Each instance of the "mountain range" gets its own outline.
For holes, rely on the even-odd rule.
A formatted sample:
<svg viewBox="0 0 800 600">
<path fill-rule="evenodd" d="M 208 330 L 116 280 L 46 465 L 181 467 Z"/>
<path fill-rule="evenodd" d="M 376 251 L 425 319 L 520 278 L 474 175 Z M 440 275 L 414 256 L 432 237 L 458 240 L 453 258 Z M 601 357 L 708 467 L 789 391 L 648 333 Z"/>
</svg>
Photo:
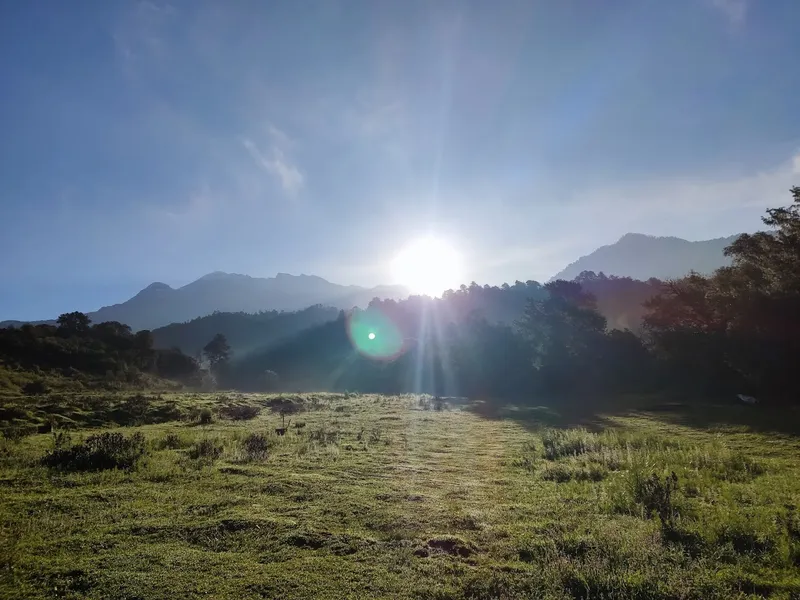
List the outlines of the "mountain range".
<svg viewBox="0 0 800 600">
<path fill-rule="evenodd" d="M 589 254 L 580 258 L 555 275 L 552 279 L 572 280 L 585 271 L 591 271 L 642 280 L 651 278 L 664 279 L 678 278 L 686 275 L 692 270 L 702 274 L 709 274 L 719 268 L 730 264 L 730 259 L 724 256 L 724 249 L 738 238 L 740 234 L 722 238 L 694 242 L 675 237 L 658 237 L 635 233 L 627 233 L 615 243 L 601 247 Z"/>
<path fill-rule="evenodd" d="M 279 273 L 276 277 L 264 278 L 215 271 L 177 289 L 160 282 L 152 283 L 129 300 L 88 313 L 93 322 L 116 321 L 127 324 L 134 330 L 153 329 L 175 323 L 181 323 L 217 312 L 295 311 L 319 304 L 334 308 L 350 309 L 355 306 L 366 306 L 373 298 L 400 299 L 409 296 L 409 291 L 402 286 L 379 286 L 371 288 L 335 284 L 317 276 Z M 739 236 L 693 242 L 674 237 L 657 237 L 629 232 L 615 243 L 602 247 L 570 264 L 552 278 L 572 280 L 586 270 L 645 281 L 651 278 L 664 279 L 680 277 L 692 270 L 705 274 L 730 263 L 722 251 Z M 20 321 L 2 321 L 0 327 L 22 325 Z"/>
<path fill-rule="evenodd" d="M 93 323 L 116 321 L 129 325 L 133 330 L 153 329 L 173 323 L 179 323 L 218 312 L 235 312 L 256 313 L 260 311 L 296 311 L 318 304 L 336 308 L 349 309 L 355 306 L 365 306 L 375 297 L 398 299 L 408 297 L 409 291 L 401 286 L 380 286 L 369 288 L 334 284 L 318 276 L 279 274 L 275 277 L 261 278 L 215 271 L 177 289 L 159 282 L 152 283 L 127 301 L 87 313 Z M 0 327 L 19 325 L 17 321 L 0 322 Z"/>
</svg>

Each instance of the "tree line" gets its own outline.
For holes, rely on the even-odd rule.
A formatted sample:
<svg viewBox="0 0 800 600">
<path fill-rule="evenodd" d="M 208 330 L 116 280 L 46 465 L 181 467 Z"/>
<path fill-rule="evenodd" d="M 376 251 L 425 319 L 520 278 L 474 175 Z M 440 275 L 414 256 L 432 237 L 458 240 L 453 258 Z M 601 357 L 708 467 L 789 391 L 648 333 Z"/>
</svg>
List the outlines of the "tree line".
<svg viewBox="0 0 800 600">
<path fill-rule="evenodd" d="M 749 394 L 784 403 L 796 402 L 799 383 L 794 371 L 800 351 L 800 187 L 791 189 L 793 205 L 768 210 L 763 222 L 770 230 L 740 237 L 725 250 L 733 263 L 706 277 L 694 272 L 679 280 L 639 282 L 585 272 L 574 281 L 528 282 L 498 287 L 463 286 L 436 299 L 415 296 L 403 301 L 374 301 L 364 311 L 342 312 L 335 321 L 305 330 L 285 343 L 232 362 L 227 374 L 229 385 L 254 389 L 263 383 L 263 372 L 277 373 L 283 387 L 386 392 L 424 392 L 450 395 L 523 396 L 544 393 L 603 392 L 637 392 L 670 389 L 705 395 Z M 377 352 L 381 338 L 400 340 L 392 352 Z M 608 321 L 609 306 L 633 326 Z M 354 327 L 353 323 L 375 323 L 373 328 Z"/>
<path fill-rule="evenodd" d="M 42 324 L 0 329 L 0 364 L 8 369 L 40 374 L 44 378 L 50 376 L 68 378 L 105 386 L 144 385 L 147 374 L 167 379 L 182 381 L 191 385 L 199 384 L 200 369 L 197 361 L 176 348 L 155 349 L 151 332 L 147 330 L 133 332 L 129 326 L 118 322 L 105 322 L 93 324 L 85 313 L 72 312 L 59 315 L 56 325 Z M 42 393 L 46 389 L 41 380 L 32 380 L 27 390 L 33 393 Z"/>
<path fill-rule="evenodd" d="M 519 282 L 498 287 L 471 285 L 448 291 L 440 298 L 414 296 L 402 301 L 374 299 L 367 308 L 347 312 L 318 306 L 294 313 L 216 314 L 162 330 L 164 341 L 184 340 L 195 355 L 191 357 L 178 347 L 158 348 L 150 331 L 135 332 L 119 322 L 93 324 L 80 312 L 60 316 L 57 324 L 0 330 L 0 362 L 21 368 L 58 370 L 67 375 L 76 371 L 129 381 L 146 372 L 189 383 L 247 390 L 354 390 L 368 392 L 424 392 L 442 395 L 525 398 L 545 394 L 642 392 L 669 389 L 683 390 L 705 395 L 743 393 L 787 403 L 796 402 L 799 381 L 794 373 L 800 342 L 800 188 L 792 188 L 792 205 L 768 210 L 763 222 L 770 230 L 738 238 L 725 250 L 733 263 L 708 276 L 692 273 L 678 280 L 644 282 L 586 272 L 573 281 Z"/>
</svg>

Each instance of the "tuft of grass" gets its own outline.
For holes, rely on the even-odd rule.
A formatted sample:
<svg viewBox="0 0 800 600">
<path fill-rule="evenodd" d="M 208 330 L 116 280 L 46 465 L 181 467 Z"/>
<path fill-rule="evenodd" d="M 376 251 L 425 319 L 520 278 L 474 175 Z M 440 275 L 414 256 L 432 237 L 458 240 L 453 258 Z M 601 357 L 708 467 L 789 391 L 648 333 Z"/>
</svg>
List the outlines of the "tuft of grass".
<svg viewBox="0 0 800 600">
<path fill-rule="evenodd" d="M 197 417 L 199 425 L 208 425 L 213 423 L 213 414 L 210 408 L 202 408 L 199 412 Z"/>
<path fill-rule="evenodd" d="M 310 431 L 307 439 L 311 442 L 315 442 L 324 445 L 330 445 L 338 443 L 340 433 L 338 430 L 329 428 L 325 423 L 318 428 Z"/>
<path fill-rule="evenodd" d="M 571 457 L 595 451 L 600 447 L 598 436 L 584 429 L 549 429 L 542 432 L 541 436 L 543 446 L 542 453 L 543 457 L 549 460 L 554 460 L 565 457 Z"/>
<path fill-rule="evenodd" d="M 175 432 L 168 432 L 158 443 L 158 449 L 180 449 L 185 447 L 188 445 L 181 435 Z"/>
<path fill-rule="evenodd" d="M 205 438 L 196 442 L 189 450 L 189 457 L 196 460 L 201 459 L 212 461 L 218 459 L 223 453 L 224 447 L 221 441 L 217 439 Z"/>
<path fill-rule="evenodd" d="M 247 460 L 252 461 L 260 461 L 266 459 L 271 445 L 270 440 L 264 433 L 254 432 L 246 436 L 242 443 L 242 447 L 245 453 Z"/>
</svg>

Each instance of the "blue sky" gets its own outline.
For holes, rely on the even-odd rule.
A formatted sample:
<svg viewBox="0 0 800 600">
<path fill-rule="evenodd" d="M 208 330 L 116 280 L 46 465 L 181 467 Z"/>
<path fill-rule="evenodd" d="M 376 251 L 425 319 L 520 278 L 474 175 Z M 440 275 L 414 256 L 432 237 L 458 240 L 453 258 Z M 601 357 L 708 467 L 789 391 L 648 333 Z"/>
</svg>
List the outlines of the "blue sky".
<svg viewBox="0 0 800 600">
<path fill-rule="evenodd" d="M 631 231 L 703 239 L 757 229 L 764 207 L 788 203 L 788 187 L 800 182 L 800 35 L 800 4 L 794 0 L 693 0 L 442 2 L 414 1 L 238 2 L 169 1 L 46 2 L 33 0 L 0 4 L 0 199 L 2 209 L 0 318 L 47 318 L 70 309 L 90 310 L 124 300 L 154 280 L 179 286 L 215 269 L 267 277 L 277 272 L 314 273 L 336 282 L 369 285 L 389 282 L 391 257 L 410 239 L 430 233 L 448 240 L 465 256 L 467 279 L 484 283 L 547 278 L 572 260 Z"/>
</svg>

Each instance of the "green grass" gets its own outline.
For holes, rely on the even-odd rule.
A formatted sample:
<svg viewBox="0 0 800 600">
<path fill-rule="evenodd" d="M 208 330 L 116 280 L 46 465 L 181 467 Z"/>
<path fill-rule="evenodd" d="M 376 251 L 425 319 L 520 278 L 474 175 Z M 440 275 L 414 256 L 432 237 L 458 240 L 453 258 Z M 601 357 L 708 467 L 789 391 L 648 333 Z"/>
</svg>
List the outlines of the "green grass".
<svg viewBox="0 0 800 600">
<path fill-rule="evenodd" d="M 735 599 L 768 597 L 786 600 L 800 598 L 800 440 L 791 434 L 743 427 L 701 426 L 664 411 L 599 418 L 580 427 L 554 429 L 551 408 L 489 415 L 479 406 L 444 405 L 441 411 L 413 396 L 307 394 L 298 396 L 165 394 L 150 396 L 67 396 L 0 400 L 3 422 L 12 439 L 0 438 L 0 598 L 235 598 L 239 600 L 263 598 L 608 599 Z M 57 468 L 41 462 L 54 446 L 54 433 L 34 433 L 52 419 L 63 447 L 70 448 L 105 430 L 145 436 L 146 453 L 128 468 Z M 287 413 L 287 432 L 280 437 L 280 409 Z M 211 424 L 198 424 L 202 409 L 212 411 Z M 125 441 L 114 437 L 114 448 L 126 449 Z"/>
</svg>

